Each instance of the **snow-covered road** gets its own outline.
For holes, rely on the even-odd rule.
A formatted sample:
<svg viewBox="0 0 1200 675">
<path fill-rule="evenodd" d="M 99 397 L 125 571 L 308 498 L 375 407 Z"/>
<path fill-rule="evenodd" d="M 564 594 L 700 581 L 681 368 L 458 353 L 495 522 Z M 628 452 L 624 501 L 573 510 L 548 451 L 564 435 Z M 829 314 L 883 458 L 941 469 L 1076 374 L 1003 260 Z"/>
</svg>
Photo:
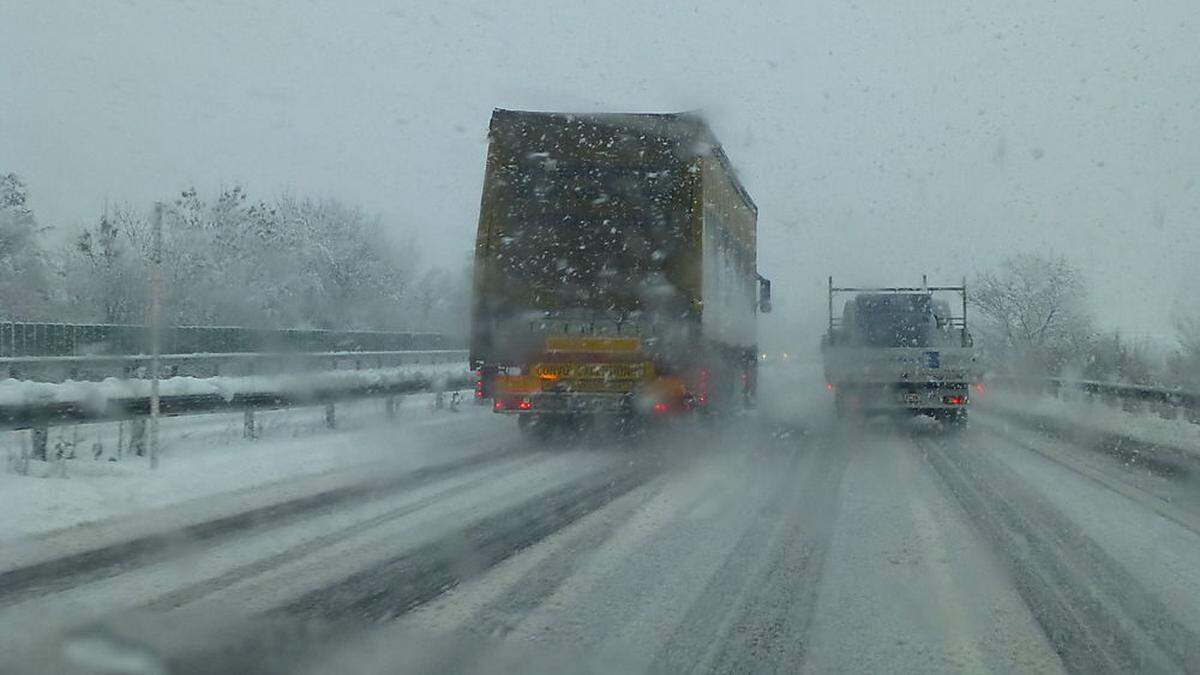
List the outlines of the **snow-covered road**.
<svg viewBox="0 0 1200 675">
<path fill-rule="evenodd" d="M 934 424 L 836 423 L 817 410 L 788 417 L 776 409 L 709 427 L 673 429 L 631 447 L 591 439 L 562 447 L 530 445 L 509 421 L 473 407 L 423 423 L 427 442 L 409 442 L 399 421 L 389 441 L 405 451 L 281 481 L 222 505 L 222 495 L 148 510 L 87 527 L 86 547 L 72 529 L 16 541 L 0 561 L 0 654 L 30 671 L 69 670 L 72 663 L 106 661 L 132 672 L 460 672 L 1055 672 L 1200 671 L 1200 502 L 1191 468 L 1133 462 L 1093 445 L 1029 428 L 981 409 L 969 431 L 949 435 Z"/>
</svg>

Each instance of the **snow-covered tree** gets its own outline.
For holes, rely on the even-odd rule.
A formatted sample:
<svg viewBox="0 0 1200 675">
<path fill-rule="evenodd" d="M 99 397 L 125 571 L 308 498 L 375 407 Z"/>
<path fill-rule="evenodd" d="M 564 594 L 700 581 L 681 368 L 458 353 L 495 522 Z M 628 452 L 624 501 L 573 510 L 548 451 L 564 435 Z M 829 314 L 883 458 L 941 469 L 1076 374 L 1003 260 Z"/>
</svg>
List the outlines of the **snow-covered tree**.
<svg viewBox="0 0 1200 675">
<path fill-rule="evenodd" d="M 1176 320 L 1177 337 L 1180 347 L 1170 360 L 1168 371 L 1170 375 L 1170 383 L 1194 391 L 1200 391 L 1200 312 L 1194 311 L 1180 313 Z"/>
<path fill-rule="evenodd" d="M 402 245 L 385 231 L 381 221 L 333 200 L 313 201 L 285 197 L 278 202 L 278 232 L 268 240 L 275 259 L 272 266 L 278 277 L 265 285 L 273 296 L 271 304 L 289 309 L 295 323 L 318 328 L 339 329 L 415 329 L 406 307 L 406 296 L 417 266 L 417 252 L 412 242 Z"/>
<path fill-rule="evenodd" d="M 252 304 L 259 288 L 247 285 L 253 267 L 265 254 L 260 243 L 247 235 L 253 211 L 263 207 L 249 204 L 243 188 L 235 187 L 222 191 L 210 206 L 194 188 L 183 191 L 169 206 L 164 216 L 163 278 L 165 295 L 164 306 L 166 319 L 169 323 L 207 325 L 267 325 Z M 150 234 L 147 230 L 145 237 L 148 245 Z"/>
<path fill-rule="evenodd" d="M 999 366 L 1016 369 L 1030 368 L 1039 373 L 1057 373 L 1084 354 L 1093 338 L 1092 320 L 1087 307 L 1087 287 L 1081 272 L 1063 257 L 1051 257 L 1035 254 L 1023 254 L 1007 259 L 996 271 L 981 273 L 974 286 L 973 302 L 984 318 L 982 334 Z"/>
<path fill-rule="evenodd" d="M 64 265 L 69 292 L 73 304 L 72 319 L 110 323 L 139 323 L 144 320 L 149 280 L 146 251 L 142 249 L 146 222 L 135 210 L 127 206 L 118 206 L 111 212 L 104 213 L 95 227 L 84 228 L 75 239 Z"/>
<path fill-rule="evenodd" d="M 252 201 L 240 186 L 221 191 L 210 203 L 194 189 L 185 190 L 169 204 L 164 216 L 164 316 L 169 323 L 277 328 L 318 328 L 338 330 L 451 330 L 459 335 L 466 318 L 467 275 L 432 268 L 422 272 L 415 244 L 387 228 L 381 220 L 334 200 L 301 199 L 287 194 L 269 203 Z M 66 266 L 72 295 L 88 320 L 140 323 L 145 313 L 151 240 L 148 214 L 120 206 L 77 236 Z"/>
<path fill-rule="evenodd" d="M 21 178 L 13 172 L 0 176 L 0 318 L 27 320 L 43 320 L 53 317 L 56 297 L 53 286 L 54 274 L 40 241 L 41 230 L 31 207 L 27 188 Z"/>
<path fill-rule="evenodd" d="M 453 336 L 465 336 L 467 330 L 471 277 L 469 264 L 457 269 L 435 268 L 427 270 L 413 286 L 407 301 L 413 316 L 422 330 L 441 332 Z"/>
<path fill-rule="evenodd" d="M 1161 366 L 1161 359 L 1158 364 L 1151 356 L 1145 344 L 1124 339 L 1118 330 L 1096 338 L 1091 345 L 1083 373 L 1086 378 L 1091 380 L 1112 381 L 1136 384 L 1156 384 L 1157 366 Z"/>
</svg>

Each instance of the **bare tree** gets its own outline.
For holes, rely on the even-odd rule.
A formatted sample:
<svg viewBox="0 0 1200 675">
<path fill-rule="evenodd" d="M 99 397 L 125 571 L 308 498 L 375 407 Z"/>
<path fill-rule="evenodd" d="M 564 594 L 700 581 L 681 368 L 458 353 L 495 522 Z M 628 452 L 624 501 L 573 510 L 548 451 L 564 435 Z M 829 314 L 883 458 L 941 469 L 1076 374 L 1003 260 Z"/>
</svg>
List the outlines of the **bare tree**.
<svg viewBox="0 0 1200 675">
<path fill-rule="evenodd" d="M 1093 337 L 1092 322 L 1087 306 L 1087 287 L 1079 270 L 1063 257 L 1049 257 L 1036 254 L 1023 254 L 1008 259 L 995 271 L 981 274 L 976 281 L 973 302 L 984 318 L 983 335 L 994 355 L 1011 367 L 1031 368 L 1037 371 L 1058 373 L 1075 357 L 1084 354 Z"/>
</svg>

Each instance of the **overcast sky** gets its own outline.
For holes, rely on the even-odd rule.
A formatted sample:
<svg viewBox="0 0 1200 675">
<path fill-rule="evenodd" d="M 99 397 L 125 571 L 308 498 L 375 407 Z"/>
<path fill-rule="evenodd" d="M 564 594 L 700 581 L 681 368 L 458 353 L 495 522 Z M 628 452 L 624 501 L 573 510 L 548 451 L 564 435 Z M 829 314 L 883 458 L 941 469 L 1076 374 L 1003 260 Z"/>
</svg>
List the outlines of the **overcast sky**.
<svg viewBox="0 0 1200 675">
<path fill-rule="evenodd" d="M 1196 272 L 1200 241 L 1200 4 L 1194 0 L 1036 0 L 1009 2 L 918 1 L 741 3 L 593 2 L 296 2 L 0 0 L 0 171 L 24 175 L 41 221 L 63 232 L 98 215 L 106 200 L 148 203 L 193 184 L 205 192 L 240 182 L 262 198 L 283 192 L 335 197 L 380 214 L 395 230 L 416 232 L 429 261 L 466 265 L 476 225 L 488 120 L 492 107 L 556 110 L 705 111 L 760 209 L 760 270 L 776 282 L 777 311 L 764 325 L 777 335 L 824 321 L 824 278 L 867 284 L 959 279 L 1021 250 L 1062 252 L 1085 269 L 1107 322 L 1132 330 L 1167 333 L 1172 306 L 1200 306 Z"/>
</svg>

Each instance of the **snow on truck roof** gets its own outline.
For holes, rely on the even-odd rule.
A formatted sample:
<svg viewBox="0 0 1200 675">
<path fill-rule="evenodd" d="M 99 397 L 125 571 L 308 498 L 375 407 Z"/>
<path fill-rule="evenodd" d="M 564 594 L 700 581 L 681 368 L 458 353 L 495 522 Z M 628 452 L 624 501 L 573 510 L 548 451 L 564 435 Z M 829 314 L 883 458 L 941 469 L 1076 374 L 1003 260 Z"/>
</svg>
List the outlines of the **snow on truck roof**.
<svg viewBox="0 0 1200 675">
<path fill-rule="evenodd" d="M 668 159 L 685 162 L 708 156 L 716 158 L 748 207 L 757 214 L 757 207 L 741 182 L 728 157 L 700 112 L 694 111 L 671 113 L 582 113 L 510 110 L 497 108 L 492 111 L 489 138 L 493 146 L 498 144 L 511 150 L 522 149 L 529 156 L 543 158 L 554 150 L 559 150 L 564 157 L 553 157 L 560 160 L 575 156 L 603 162 L 620 160 L 622 164 L 641 162 L 649 166 Z"/>
</svg>

